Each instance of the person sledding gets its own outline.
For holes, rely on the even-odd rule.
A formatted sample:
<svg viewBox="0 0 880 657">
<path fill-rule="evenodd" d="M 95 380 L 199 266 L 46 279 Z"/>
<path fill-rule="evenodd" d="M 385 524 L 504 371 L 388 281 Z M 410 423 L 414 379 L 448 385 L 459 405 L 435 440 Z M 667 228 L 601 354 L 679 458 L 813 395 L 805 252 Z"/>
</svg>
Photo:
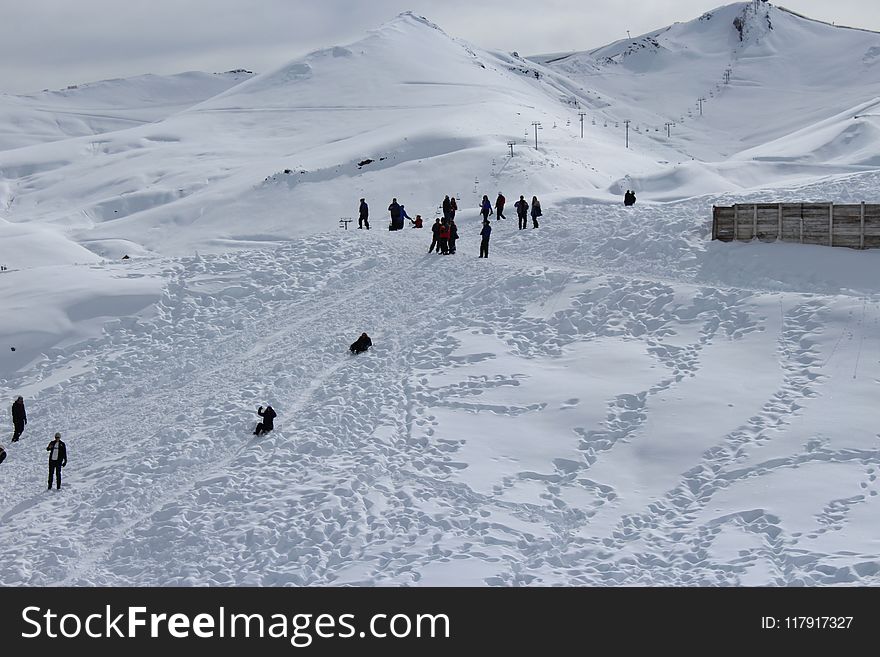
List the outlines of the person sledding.
<svg viewBox="0 0 880 657">
<path fill-rule="evenodd" d="M 253 433 L 254 435 L 258 436 L 262 434 L 270 432 L 274 429 L 274 419 L 278 416 L 270 404 L 265 407 L 261 406 L 257 409 L 257 414 L 263 418 L 262 422 L 258 423 Z"/>
<path fill-rule="evenodd" d="M 355 342 L 351 344 L 349 349 L 352 354 L 359 354 L 365 351 L 372 346 L 372 342 L 369 336 L 364 332 Z"/>
</svg>

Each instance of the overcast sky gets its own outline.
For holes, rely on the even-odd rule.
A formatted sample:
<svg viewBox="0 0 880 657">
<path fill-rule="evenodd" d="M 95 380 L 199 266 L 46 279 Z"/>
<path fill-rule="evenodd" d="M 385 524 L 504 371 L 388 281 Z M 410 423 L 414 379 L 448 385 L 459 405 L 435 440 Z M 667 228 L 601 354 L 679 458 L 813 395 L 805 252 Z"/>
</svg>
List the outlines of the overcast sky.
<svg viewBox="0 0 880 657">
<path fill-rule="evenodd" d="M 725 2 L 716 0 L 397 0 L 0 0 L 0 92 L 23 93 L 116 77 L 128 77 L 145 73 L 168 74 L 192 70 L 218 72 L 241 67 L 260 73 L 319 48 L 347 43 L 409 9 L 436 23 L 448 33 L 486 49 L 516 50 L 522 55 L 595 48 L 627 36 L 627 29 L 634 36 L 680 21 L 688 21 Z M 880 31 L 880 2 L 874 0 L 786 0 L 780 4 L 811 18 Z"/>
</svg>

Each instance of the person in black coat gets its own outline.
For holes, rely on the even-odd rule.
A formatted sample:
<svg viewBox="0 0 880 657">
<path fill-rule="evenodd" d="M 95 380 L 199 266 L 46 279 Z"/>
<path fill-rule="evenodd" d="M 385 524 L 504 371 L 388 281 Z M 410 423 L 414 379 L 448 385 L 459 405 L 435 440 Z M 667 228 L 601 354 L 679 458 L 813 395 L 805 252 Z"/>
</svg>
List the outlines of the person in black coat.
<svg viewBox="0 0 880 657">
<path fill-rule="evenodd" d="M 5 447 L 1 443 L 0 445 L 0 463 L 1 463 L 6 460 L 7 454 Z"/>
<path fill-rule="evenodd" d="M 428 253 L 432 253 L 436 246 L 436 251 L 439 255 L 440 252 L 439 233 L 442 227 L 441 223 L 441 219 L 439 217 L 435 219 L 435 223 L 432 227 L 432 241 Z"/>
<path fill-rule="evenodd" d="M 368 218 L 369 213 L 368 206 L 364 198 L 361 198 L 359 208 L 359 219 L 358 217 L 359 224 L 358 229 L 366 228 L 368 230 L 370 229 Z"/>
<path fill-rule="evenodd" d="M 67 458 L 66 445 L 61 439 L 61 433 L 55 433 L 54 438 L 48 445 L 46 449 L 49 453 L 49 466 L 48 489 L 52 490 L 53 472 L 55 476 L 57 489 L 61 489 L 61 469 L 67 465 Z"/>
<path fill-rule="evenodd" d="M 529 209 L 529 203 L 525 200 L 523 195 L 521 195 L 519 200 L 515 204 L 516 209 L 519 222 L 519 229 L 522 230 L 527 227 L 527 220 Z"/>
<path fill-rule="evenodd" d="M 392 202 L 389 206 L 388 209 L 390 213 L 391 222 L 389 226 L 389 230 L 398 230 L 401 225 L 402 227 L 401 208 L 396 198 L 393 198 Z"/>
<path fill-rule="evenodd" d="M 23 398 L 19 395 L 12 405 L 12 415 L 14 427 L 14 433 L 12 438 L 12 442 L 17 442 L 22 434 L 27 423 L 27 418 Z"/>
<path fill-rule="evenodd" d="M 354 354 L 358 354 L 363 352 L 372 346 L 372 342 L 368 335 L 364 332 L 355 342 L 350 345 L 350 352 Z"/>
<path fill-rule="evenodd" d="M 258 423 L 253 433 L 258 436 L 262 433 L 267 433 L 274 429 L 274 420 L 277 415 L 271 405 L 267 405 L 265 409 L 261 405 L 256 412 L 263 418 L 262 422 Z"/>
<path fill-rule="evenodd" d="M 449 254 L 455 254 L 456 250 L 456 242 L 459 236 L 458 234 L 457 225 L 454 220 L 450 220 L 449 230 L 448 249 Z"/>
</svg>

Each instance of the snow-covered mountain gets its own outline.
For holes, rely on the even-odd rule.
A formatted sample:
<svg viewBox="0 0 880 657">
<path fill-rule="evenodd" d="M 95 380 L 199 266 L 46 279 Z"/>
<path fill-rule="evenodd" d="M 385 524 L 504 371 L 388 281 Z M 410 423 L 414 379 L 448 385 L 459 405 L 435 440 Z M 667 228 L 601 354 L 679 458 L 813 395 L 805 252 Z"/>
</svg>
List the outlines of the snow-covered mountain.
<svg viewBox="0 0 880 657">
<path fill-rule="evenodd" d="M 697 19 L 591 51 L 531 57 L 481 50 L 416 14 L 404 13 L 353 43 L 321 50 L 264 73 L 196 74 L 108 81 L 27 97 L 0 96 L 0 265 L 0 397 L 25 396 L 30 424 L 0 469 L 0 585 L 646 584 L 709 585 L 878 584 L 880 545 L 872 528 L 878 505 L 875 402 L 880 376 L 880 252 L 785 244 L 709 242 L 711 205 L 755 201 L 876 201 L 879 34 L 818 23 L 765 3 L 739 3 L 714 10 Z M 459 198 L 459 245 L 455 256 L 428 255 L 429 230 L 388 231 L 385 209 L 393 196 L 431 223 L 445 193 Z M 62 493 L 44 491 L 46 441 L 60 430 L 71 454 Z M 478 259 L 478 200 L 506 195 L 505 221 L 494 218 L 489 259 Z M 539 228 L 517 231 L 512 204 L 519 196 L 542 199 Z M 270 401 L 279 414 L 275 432 L 254 439 L 255 408 Z M 340 229 L 340 217 L 355 217 L 360 196 L 369 201 L 373 230 Z M 371 352 L 349 358 L 346 346 L 364 330 L 374 338 Z M 636 207 L 619 204 L 624 189 L 637 190 Z"/>
<path fill-rule="evenodd" d="M 147 75 L 70 86 L 65 89 L 20 96 L 0 94 L 0 151 L 79 136 L 96 135 L 158 121 L 211 97 L 251 76 L 249 71 L 237 70 L 219 74 L 192 72 L 168 76 Z"/>
</svg>

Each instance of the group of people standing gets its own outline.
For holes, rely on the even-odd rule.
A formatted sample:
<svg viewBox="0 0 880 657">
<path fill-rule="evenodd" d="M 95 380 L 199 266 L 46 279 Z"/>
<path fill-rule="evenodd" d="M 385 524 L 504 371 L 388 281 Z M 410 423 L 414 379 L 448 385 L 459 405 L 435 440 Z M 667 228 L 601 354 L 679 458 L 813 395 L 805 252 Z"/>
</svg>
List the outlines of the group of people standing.
<svg viewBox="0 0 880 657">
<path fill-rule="evenodd" d="M 427 253 L 435 252 L 442 255 L 450 255 L 456 253 L 456 242 L 459 236 L 455 218 L 458 207 L 454 196 L 446 195 L 441 205 L 442 217 L 437 217 L 432 227 L 432 240 Z M 528 228 L 528 219 L 531 215 L 533 229 L 539 227 L 538 217 L 542 215 L 541 203 L 536 196 L 532 197 L 531 205 L 522 194 L 514 205 L 518 218 L 518 228 L 522 230 Z M 413 219 L 406 213 L 405 206 L 394 197 L 388 208 L 390 215 L 389 231 L 399 230 L 404 227 L 404 219 L 409 220 L 413 228 L 423 228 L 422 216 L 418 214 Z M 483 195 L 480 207 L 480 213 L 483 219 L 481 231 L 480 258 L 488 257 L 488 245 L 492 229 L 488 217 L 493 214 L 493 206 L 487 195 Z M 365 199 L 360 198 L 358 228 L 369 230 L 369 209 Z M 504 212 L 506 200 L 503 194 L 499 192 L 494 205 L 495 220 L 506 219 Z"/>
<path fill-rule="evenodd" d="M 537 228 L 539 225 L 537 218 L 542 215 L 541 205 L 536 196 L 532 196 L 531 207 L 522 194 L 519 199 L 514 205 L 517 212 L 519 230 L 527 228 L 529 214 L 533 223 L 532 228 Z M 503 212 L 506 203 L 506 199 L 500 191 L 494 204 L 496 220 L 506 219 Z M 480 210 L 484 223 L 493 212 L 491 203 L 487 195 L 483 195 Z"/>
<path fill-rule="evenodd" d="M 52 489 L 54 478 L 57 489 L 61 489 L 61 469 L 67 465 L 67 452 L 66 445 L 61 439 L 61 434 L 57 431 L 45 450 L 49 453 L 49 464 L 48 489 Z M 14 431 L 11 443 L 19 442 L 28 422 L 23 397 L 19 395 L 13 402 L 11 410 Z M 0 443 L 0 464 L 6 460 L 8 453 L 6 448 Z"/>
<path fill-rule="evenodd" d="M 624 197 L 624 206 L 631 206 L 635 204 L 636 200 L 636 196 L 634 192 L 630 190 L 626 190 Z"/>
</svg>

